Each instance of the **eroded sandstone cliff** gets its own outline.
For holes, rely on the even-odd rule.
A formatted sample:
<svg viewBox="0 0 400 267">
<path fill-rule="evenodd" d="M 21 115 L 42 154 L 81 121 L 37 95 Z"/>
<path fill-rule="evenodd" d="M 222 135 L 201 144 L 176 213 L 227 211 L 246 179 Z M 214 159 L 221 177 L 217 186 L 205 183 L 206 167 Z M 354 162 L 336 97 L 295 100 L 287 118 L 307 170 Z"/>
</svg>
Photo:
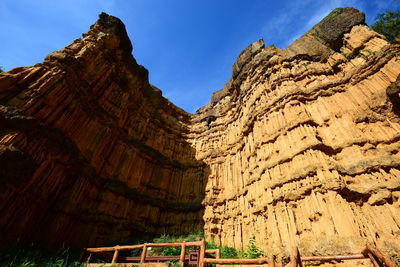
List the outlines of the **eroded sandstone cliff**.
<svg viewBox="0 0 400 267">
<path fill-rule="evenodd" d="M 188 114 L 163 98 L 160 91 L 149 84 L 146 70 L 135 62 L 131 54 L 132 47 L 122 23 L 116 18 L 104 14 L 85 36 L 60 51 L 50 54 L 43 63 L 30 67 L 19 68 L 0 74 L 0 170 L 2 190 L 0 197 L 0 235 L 11 241 L 19 237 L 55 244 L 67 243 L 76 246 L 103 244 L 108 241 L 126 239 L 136 234 L 182 233 L 204 228 L 207 238 L 223 245 L 245 247 L 252 234 L 265 253 L 279 255 L 287 254 L 292 244 L 297 244 L 302 252 L 309 254 L 323 254 L 359 252 L 366 242 L 372 242 L 392 255 L 400 252 L 400 136 L 399 102 L 400 46 L 388 43 L 364 24 L 364 15 L 353 8 L 335 10 L 307 33 L 284 50 L 256 41 L 242 52 L 233 67 L 232 77 L 222 90 L 214 93 L 210 103 L 194 114 Z"/>
<path fill-rule="evenodd" d="M 59 244 L 65 243 L 75 246 L 99 245 L 114 240 L 123 240 L 141 233 L 152 234 L 189 232 L 202 228 L 202 202 L 208 169 L 204 162 L 195 159 L 195 151 L 185 139 L 190 115 L 175 106 L 161 96 L 161 91 L 149 84 L 147 70 L 137 64 L 131 54 L 132 48 L 122 21 L 102 13 L 99 19 L 84 36 L 65 48 L 46 57 L 45 61 L 32 67 L 21 67 L 1 74 L 0 83 L 0 144 L 1 182 L 0 207 L 0 235 L 2 239 L 13 240 L 17 238 L 43 241 L 49 244 Z"/>
<path fill-rule="evenodd" d="M 292 245 L 298 244 L 304 254 L 360 252 L 366 242 L 372 242 L 394 255 L 400 252 L 400 164 L 400 121 L 385 91 L 390 88 L 394 99 L 398 99 L 398 84 L 393 84 L 399 76 L 400 70 L 399 46 L 388 44 L 382 37 L 365 26 L 363 14 L 353 9 L 337 9 L 307 33 L 284 50 L 271 46 L 265 47 L 262 40 L 250 45 L 239 57 L 233 68 L 233 76 L 224 89 L 214 94 L 210 104 L 202 108 L 194 119 L 192 135 L 198 158 L 208 163 L 211 170 L 207 183 L 204 216 L 206 233 L 218 243 L 245 248 L 251 235 L 255 235 L 257 243 L 269 254 L 286 254 Z"/>
</svg>

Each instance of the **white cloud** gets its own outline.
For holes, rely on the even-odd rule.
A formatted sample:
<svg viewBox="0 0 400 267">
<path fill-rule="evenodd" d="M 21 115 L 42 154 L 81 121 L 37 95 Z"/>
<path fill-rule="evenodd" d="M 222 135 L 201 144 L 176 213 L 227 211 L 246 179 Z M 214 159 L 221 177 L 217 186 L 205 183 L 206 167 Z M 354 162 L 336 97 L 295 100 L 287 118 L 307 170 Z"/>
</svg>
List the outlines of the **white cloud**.
<svg viewBox="0 0 400 267">
<path fill-rule="evenodd" d="M 298 1 L 296 5 L 291 5 L 290 8 L 287 8 L 287 12 L 281 14 L 271 23 L 269 23 L 263 27 L 262 32 L 265 35 L 273 34 L 278 36 L 286 36 L 286 40 L 282 41 L 281 48 L 285 48 L 309 30 L 326 16 L 334 9 L 340 7 L 346 7 L 351 6 L 359 9 L 363 9 L 363 3 L 359 0 L 322 0 L 318 1 Z M 293 25 L 302 25 L 294 31 L 293 30 Z M 319 7 L 315 8 L 317 3 L 320 3 Z M 381 5 L 383 10 L 387 5 Z M 306 18 L 304 18 L 304 13 L 308 13 Z M 379 2 L 383 0 L 375 0 Z"/>
</svg>

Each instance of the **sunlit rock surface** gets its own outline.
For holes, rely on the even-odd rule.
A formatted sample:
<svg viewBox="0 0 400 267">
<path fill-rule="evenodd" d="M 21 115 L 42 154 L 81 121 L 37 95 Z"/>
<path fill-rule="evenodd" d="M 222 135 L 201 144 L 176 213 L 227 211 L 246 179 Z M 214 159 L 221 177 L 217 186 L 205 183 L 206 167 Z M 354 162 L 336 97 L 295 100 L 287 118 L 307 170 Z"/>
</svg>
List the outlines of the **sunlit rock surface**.
<svg viewBox="0 0 400 267">
<path fill-rule="evenodd" d="M 390 250 L 393 255 L 400 252 L 400 202 L 400 153 L 400 120 L 386 92 L 388 86 L 394 98 L 398 100 L 398 82 L 394 83 L 399 76 L 400 70 L 399 46 L 389 45 L 383 38 L 363 24 L 364 19 L 361 13 L 352 9 L 337 9 L 306 34 L 284 50 L 271 46 L 258 49 L 260 41 L 248 47 L 238 60 L 245 61 L 240 70 L 234 67 L 233 76 L 224 89 L 216 94 L 210 104 L 202 108 L 194 119 L 192 136 L 198 159 L 206 162 L 211 170 L 206 187 L 205 210 L 205 229 L 210 239 L 218 243 L 238 247 L 246 247 L 250 236 L 255 234 L 257 243 L 269 254 L 288 254 L 292 245 L 298 244 L 304 254 L 327 254 L 360 252 L 366 242 L 373 242 L 380 248 Z M 334 20 L 338 29 L 343 29 L 342 33 L 330 34 L 323 31 Z M 210 123 L 206 120 L 207 116 L 213 116 Z M 328 45 L 335 39 L 335 45 Z M 343 19 L 346 15 L 354 18 Z"/>
<path fill-rule="evenodd" d="M 253 43 L 241 53 L 233 67 L 232 77 L 223 89 L 213 94 L 210 103 L 193 114 L 188 114 L 163 98 L 160 91 L 149 84 L 146 70 L 135 62 L 131 54 L 131 45 L 123 25 L 118 19 L 102 14 L 99 20 L 84 37 L 58 52 L 51 53 L 43 63 L 30 67 L 17 68 L 0 75 L 0 164 L 8 167 L 1 170 L 0 235 L 9 240 L 20 238 L 55 244 L 67 243 L 75 246 L 98 245 L 114 240 L 128 239 L 138 234 L 183 233 L 203 228 L 208 240 L 239 248 L 245 247 L 251 236 L 255 234 L 257 244 L 268 254 L 287 255 L 292 245 L 297 244 L 301 252 L 308 255 L 352 253 L 359 253 L 368 241 L 394 257 L 400 254 L 400 134 L 399 102 L 400 45 L 392 45 L 364 24 L 364 15 L 353 8 L 335 10 L 285 50 L 264 45 L 263 39 Z"/>
</svg>

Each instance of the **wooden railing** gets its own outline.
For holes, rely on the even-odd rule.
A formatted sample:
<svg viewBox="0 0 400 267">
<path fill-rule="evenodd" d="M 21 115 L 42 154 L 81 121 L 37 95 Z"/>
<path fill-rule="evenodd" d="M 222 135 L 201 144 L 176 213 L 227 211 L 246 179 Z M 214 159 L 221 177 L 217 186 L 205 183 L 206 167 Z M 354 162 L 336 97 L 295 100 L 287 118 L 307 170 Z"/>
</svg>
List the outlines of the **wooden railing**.
<svg viewBox="0 0 400 267">
<path fill-rule="evenodd" d="M 361 253 L 357 254 L 340 255 L 324 256 L 307 256 L 303 257 L 301 256 L 297 247 L 293 247 L 290 258 L 290 267 L 298 267 L 298 266 L 302 267 L 302 261 L 319 261 L 323 262 L 338 261 L 348 260 L 363 259 L 370 259 L 374 266 L 375 267 L 379 267 L 383 266 L 390 267 L 400 267 L 394 263 L 388 256 L 384 254 L 376 248 L 369 244 L 367 244 L 365 249 Z"/>
<path fill-rule="evenodd" d="M 142 249 L 140 258 L 138 257 L 122 257 L 126 260 L 127 259 L 132 262 L 145 263 L 146 260 L 155 261 L 168 261 L 176 259 L 179 259 L 179 263 L 182 267 L 185 261 L 190 260 L 186 255 L 186 247 L 199 247 L 199 251 L 198 264 L 199 267 L 204 267 L 204 263 L 205 253 L 216 254 L 219 258 L 219 250 L 206 250 L 205 239 L 200 241 L 189 242 L 167 243 L 148 243 L 137 245 L 116 246 L 110 247 L 88 248 L 85 249 L 83 257 L 85 258 L 87 263 L 90 263 L 91 258 L 93 253 L 113 252 L 111 264 L 118 263 L 119 253 L 121 251 L 127 250 Z M 173 256 L 151 257 L 147 257 L 148 248 L 152 248 L 153 247 L 181 247 L 180 256 Z M 85 254 L 89 254 L 87 258 L 85 256 Z"/>
<path fill-rule="evenodd" d="M 111 265 L 117 263 L 120 258 L 126 262 L 135 262 L 128 265 L 141 265 L 154 262 L 164 262 L 174 260 L 178 260 L 179 264 L 183 267 L 186 262 L 190 264 L 195 264 L 199 267 L 204 267 L 211 264 L 222 265 L 225 267 L 232 267 L 227 265 L 241 264 L 242 265 L 262 265 L 270 267 L 282 267 L 282 262 L 275 262 L 274 257 L 251 259 L 220 259 L 220 249 L 206 249 L 205 239 L 200 241 L 172 243 L 149 243 L 137 245 L 121 246 L 93 248 L 86 248 L 84 252 L 89 254 L 85 261 L 89 263 L 93 253 L 105 253 L 114 252 L 107 255 L 112 257 Z M 357 254 L 322 256 L 301 256 L 297 247 L 293 247 L 290 256 L 289 267 L 303 266 L 302 262 L 311 261 L 330 262 L 337 261 L 363 259 L 370 259 L 375 267 L 385 266 L 390 267 L 399 267 L 386 255 L 371 245 L 367 244 L 365 248 L 361 253 Z M 147 250 L 152 247 L 181 247 L 180 256 L 147 256 Z M 123 257 L 119 255 L 119 251 L 141 249 L 141 257 Z M 198 247 L 197 258 L 193 261 L 190 256 L 186 255 L 187 247 Z M 214 254 L 216 258 L 209 258 L 210 254 Z M 95 264 L 88 264 L 88 266 L 98 266 Z"/>
<path fill-rule="evenodd" d="M 273 258 L 274 257 L 268 257 L 270 258 L 266 258 L 246 259 L 222 259 L 214 258 L 216 259 L 206 258 L 204 259 L 204 263 L 207 264 L 218 264 L 217 266 L 220 264 L 224 264 L 224 267 L 226 267 L 225 263 L 226 264 L 230 264 L 253 265 L 262 265 L 272 267 L 281 267 L 283 263 L 276 263 Z"/>
</svg>

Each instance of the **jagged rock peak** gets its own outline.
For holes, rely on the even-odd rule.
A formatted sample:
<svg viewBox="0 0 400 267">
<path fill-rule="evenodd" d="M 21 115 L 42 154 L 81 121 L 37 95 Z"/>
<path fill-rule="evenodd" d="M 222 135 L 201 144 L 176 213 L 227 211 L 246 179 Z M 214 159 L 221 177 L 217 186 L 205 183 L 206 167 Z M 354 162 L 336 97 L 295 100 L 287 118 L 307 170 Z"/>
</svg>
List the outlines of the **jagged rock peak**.
<svg viewBox="0 0 400 267">
<path fill-rule="evenodd" d="M 251 44 L 241 52 L 233 66 L 232 71 L 232 77 L 236 77 L 239 73 L 244 65 L 248 63 L 254 55 L 258 53 L 259 51 L 265 47 L 264 41 L 265 40 L 261 39 Z"/>
<path fill-rule="evenodd" d="M 273 45 L 265 46 L 264 40 L 260 39 L 254 42 L 244 49 L 239 55 L 232 68 L 232 76 L 222 89 L 213 93 L 210 102 L 207 106 L 201 108 L 195 112 L 200 113 L 205 110 L 216 105 L 222 99 L 227 96 L 234 96 L 240 93 L 238 89 L 245 78 L 251 69 L 263 64 L 267 66 L 272 65 L 276 62 L 281 62 L 285 60 L 293 60 L 297 58 L 306 58 L 318 61 L 325 62 L 333 53 L 338 52 L 343 45 L 343 39 L 345 34 L 349 32 L 355 25 L 365 25 L 365 14 L 352 7 L 347 7 L 343 8 L 336 8 L 310 30 L 299 38 L 286 48 L 282 50 Z M 211 113 L 215 114 L 215 111 Z"/>
<path fill-rule="evenodd" d="M 343 44 L 343 38 L 344 34 L 350 32 L 353 26 L 360 25 L 365 25 L 365 14 L 351 7 L 347 7 L 345 8 L 336 8 L 329 14 L 320 22 L 313 27 L 309 32 L 316 37 L 323 43 L 330 47 L 333 51 L 338 51 Z"/>
<path fill-rule="evenodd" d="M 95 24 L 91 26 L 91 30 L 96 30 L 113 33 L 115 35 L 120 39 L 119 47 L 123 50 L 129 53 L 133 52 L 132 51 L 132 45 L 127 33 L 126 30 L 124 23 L 118 18 L 107 14 L 108 13 L 102 12 L 103 13 L 99 14 L 99 18 Z"/>
<path fill-rule="evenodd" d="M 286 48 L 284 54 L 289 57 L 293 57 L 305 55 L 312 57 L 317 60 L 326 61 L 329 56 L 335 52 L 339 52 L 339 50 L 343 45 L 343 40 L 344 34 L 348 33 L 356 25 L 365 25 L 365 14 L 351 7 L 347 7 L 345 8 L 336 8 L 309 31 Z"/>
</svg>

